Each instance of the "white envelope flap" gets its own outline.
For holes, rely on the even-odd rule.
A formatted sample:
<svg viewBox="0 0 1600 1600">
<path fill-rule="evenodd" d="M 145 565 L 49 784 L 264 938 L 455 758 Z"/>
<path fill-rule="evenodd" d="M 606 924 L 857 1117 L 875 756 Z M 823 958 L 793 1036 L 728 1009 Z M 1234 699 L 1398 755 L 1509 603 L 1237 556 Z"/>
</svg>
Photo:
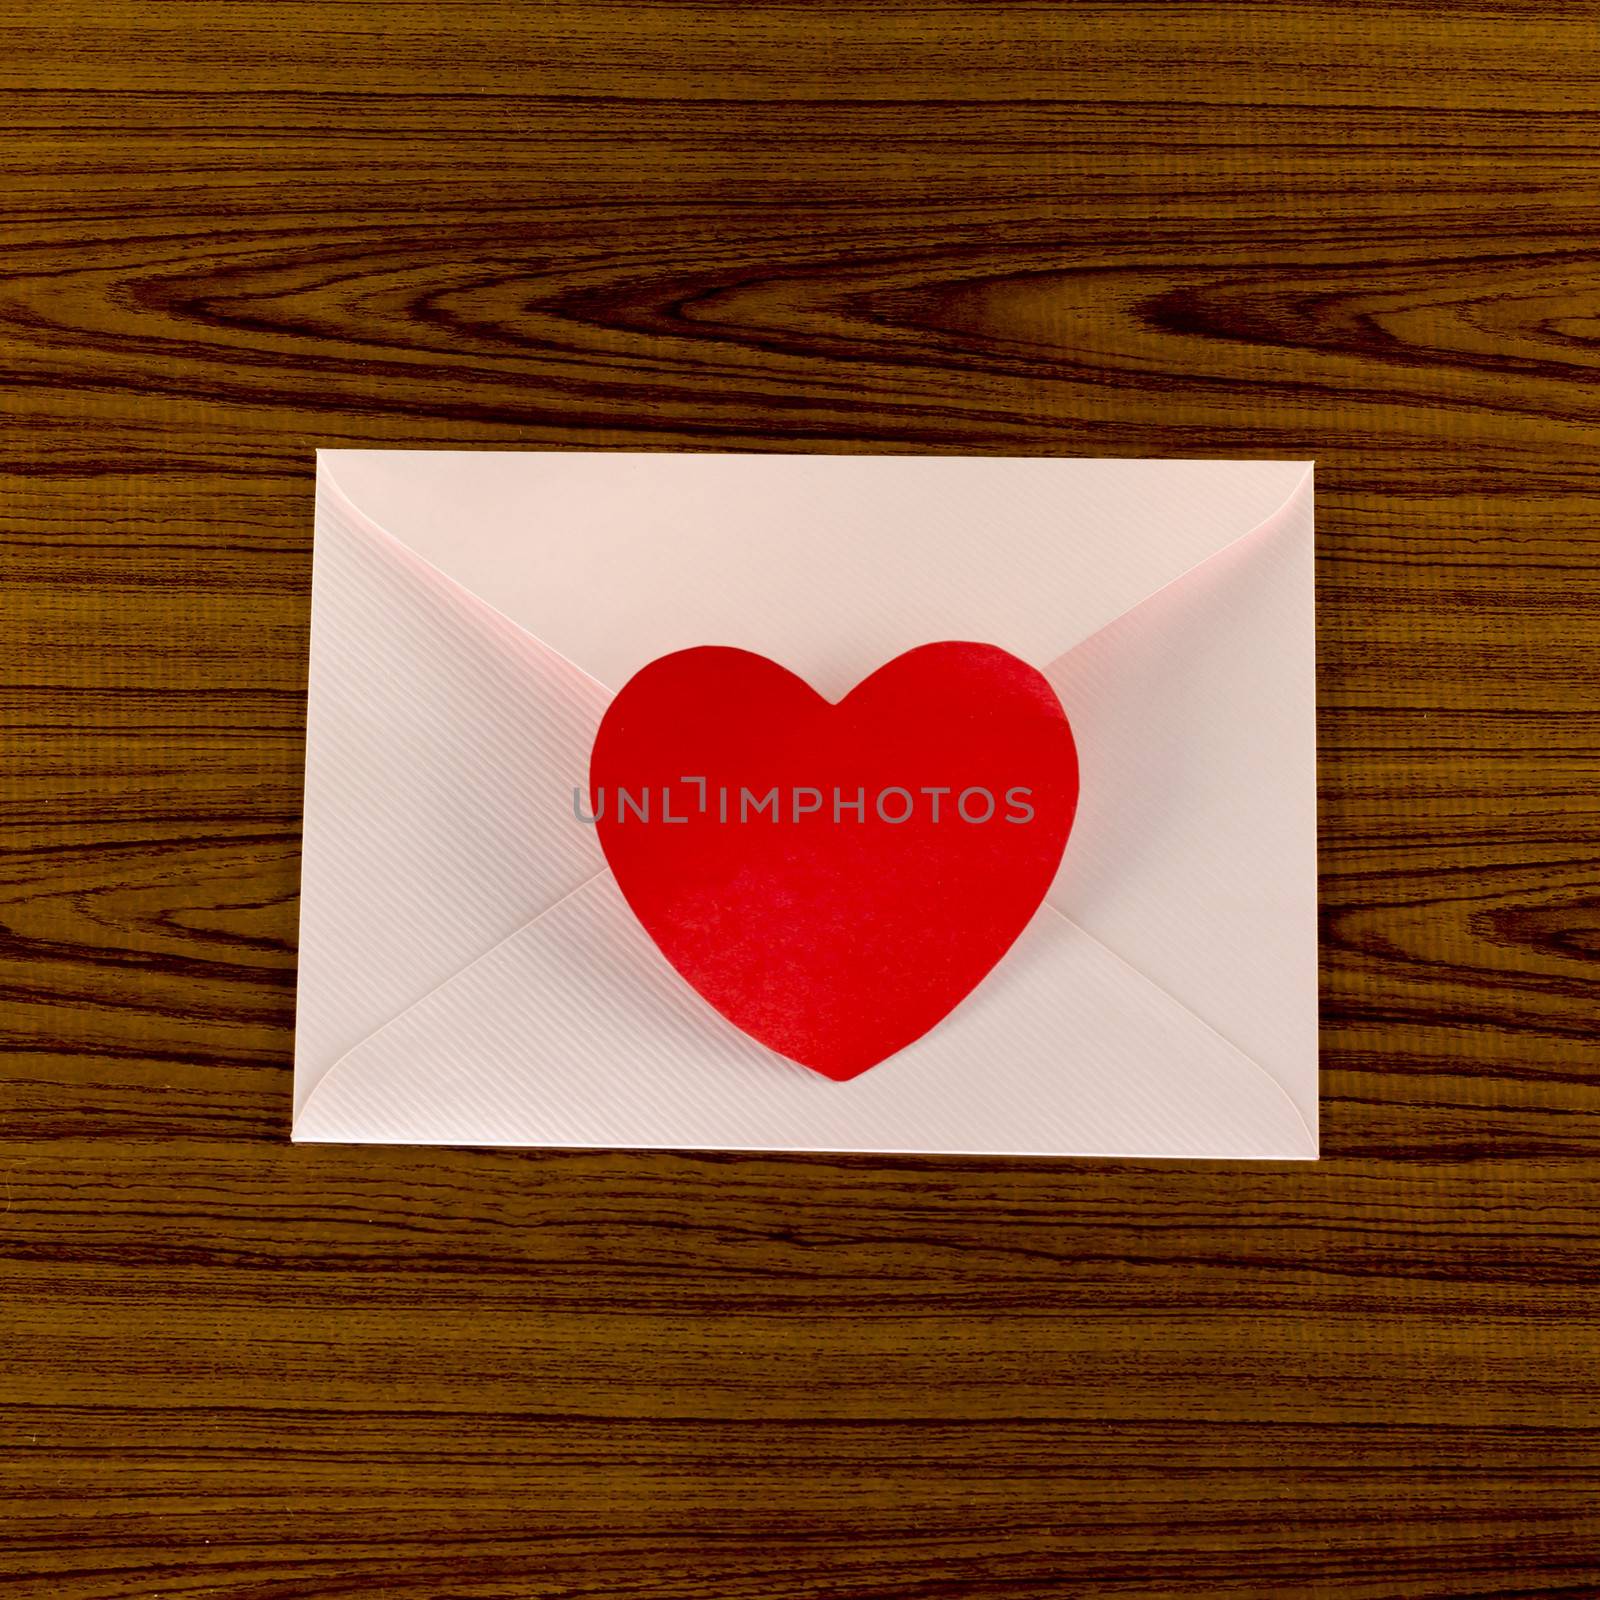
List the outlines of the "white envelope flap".
<svg viewBox="0 0 1600 1600">
<path fill-rule="evenodd" d="M 978 1154 L 1054 1154 L 1305 1159 L 1315 1155 L 1314 1138 L 1278 1084 L 1149 981 L 1059 915 L 1044 907 L 1002 964 L 948 1020 L 909 1048 L 850 1082 L 838 1084 L 771 1054 L 698 1000 L 650 943 L 608 875 L 601 875 L 507 940 L 360 1046 L 321 1080 L 294 1130 L 299 1140 L 630 1148 L 699 1148 Z"/>
<path fill-rule="evenodd" d="M 296 1106 L 335 1061 L 408 1006 L 605 866 L 593 830 L 572 823 L 571 784 L 583 773 L 608 693 L 525 631 L 446 580 L 321 482 L 314 559 L 295 1060 Z"/>
<path fill-rule="evenodd" d="M 319 466 L 360 510 L 404 545 L 614 691 L 647 662 L 675 650 L 709 643 L 741 647 L 775 659 L 835 699 L 888 659 L 920 644 L 949 637 L 989 641 L 1041 668 L 1139 602 L 1272 517 L 1307 474 L 1308 463 L 603 452 L 334 451 L 319 452 Z"/>
<path fill-rule="evenodd" d="M 1046 670 L 1075 728 L 1083 779 L 1076 823 L 1049 901 L 1204 1021 L 1281 1083 L 1313 1130 L 1318 1110 L 1318 989 L 1313 507 L 1310 477 L 1261 528 L 1108 625 Z"/>
</svg>

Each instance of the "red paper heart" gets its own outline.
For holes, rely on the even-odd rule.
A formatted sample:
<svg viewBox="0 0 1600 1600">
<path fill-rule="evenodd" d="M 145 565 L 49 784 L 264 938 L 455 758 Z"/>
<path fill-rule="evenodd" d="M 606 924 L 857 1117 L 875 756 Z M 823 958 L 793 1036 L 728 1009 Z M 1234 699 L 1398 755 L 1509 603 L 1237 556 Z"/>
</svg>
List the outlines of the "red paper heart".
<svg viewBox="0 0 1600 1600">
<path fill-rule="evenodd" d="M 646 665 L 615 697 L 599 729 L 592 756 L 590 803 L 606 858 L 627 901 L 669 962 L 717 1010 L 763 1045 L 832 1079 L 851 1079 L 919 1038 L 971 992 L 1019 936 L 1053 881 L 1072 822 L 1079 787 L 1076 754 L 1066 715 L 1043 675 L 993 645 L 947 642 L 915 648 L 876 671 L 836 705 L 766 657 L 735 649 L 703 646 Z"/>
</svg>

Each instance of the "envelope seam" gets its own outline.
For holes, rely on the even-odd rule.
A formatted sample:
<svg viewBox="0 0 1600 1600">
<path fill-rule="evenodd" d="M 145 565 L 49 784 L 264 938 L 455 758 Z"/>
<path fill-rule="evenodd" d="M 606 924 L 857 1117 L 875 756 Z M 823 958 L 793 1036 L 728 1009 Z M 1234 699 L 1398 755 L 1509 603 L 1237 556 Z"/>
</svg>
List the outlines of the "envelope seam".
<svg viewBox="0 0 1600 1600">
<path fill-rule="evenodd" d="M 309 1113 L 314 1102 L 327 1084 L 351 1058 L 505 946 L 522 935 L 599 880 L 610 875 L 609 867 L 601 868 L 539 912 L 411 1002 L 336 1058 L 317 1078 L 293 1119 L 296 1124 Z"/>
<path fill-rule="evenodd" d="M 1237 547 L 1241 543 L 1263 532 L 1280 520 L 1299 499 L 1307 484 L 1313 477 L 1316 464 L 1312 462 L 1287 496 L 1269 515 L 1239 534 L 1193 566 L 1178 574 L 1106 622 L 1046 663 L 1040 664 L 1039 669 L 1046 677 L 1077 651 L 1126 618 L 1134 614 L 1179 584 L 1183 584 Z"/>
<path fill-rule="evenodd" d="M 394 545 L 444 583 L 533 641 L 609 696 L 614 697 L 617 691 L 524 624 L 445 571 L 362 509 L 339 483 L 331 467 L 318 463 L 323 487 L 343 514 L 353 519 L 359 527 Z"/>
<path fill-rule="evenodd" d="M 1311 1128 L 1300 1108 L 1284 1086 L 1270 1070 L 1219 1031 L 1216 1027 L 1163 986 L 1157 983 L 1117 951 L 1047 899 L 1042 903 L 1045 908 L 1108 954 L 1119 964 L 1176 1006 L 1233 1054 L 1266 1079 L 1289 1108 L 1304 1131 L 1313 1151 L 1320 1153 L 1319 1135 Z"/>
</svg>

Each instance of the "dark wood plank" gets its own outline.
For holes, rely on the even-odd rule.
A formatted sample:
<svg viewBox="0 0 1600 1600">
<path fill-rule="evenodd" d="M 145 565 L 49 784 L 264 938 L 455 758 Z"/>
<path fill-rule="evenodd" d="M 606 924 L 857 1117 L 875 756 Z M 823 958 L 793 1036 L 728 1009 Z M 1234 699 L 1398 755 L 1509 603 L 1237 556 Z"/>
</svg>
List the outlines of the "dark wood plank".
<svg viewBox="0 0 1600 1600">
<path fill-rule="evenodd" d="M 5 0 L 0 159 L 0 529 L 5 555 L 0 806 L 0 1580 L 17 1600 L 629 1597 L 637 1600 L 855 1600 L 1114 1595 L 1490 1597 L 1600 1594 L 1600 1046 L 1600 708 L 1600 45 L 1590 4 L 806 5 L 129 0 L 39 8 Z M 1326 1160 L 1312 1167 L 293 1149 L 287 1143 L 312 447 L 357 444 L 1316 456 L 1319 481 Z"/>
</svg>

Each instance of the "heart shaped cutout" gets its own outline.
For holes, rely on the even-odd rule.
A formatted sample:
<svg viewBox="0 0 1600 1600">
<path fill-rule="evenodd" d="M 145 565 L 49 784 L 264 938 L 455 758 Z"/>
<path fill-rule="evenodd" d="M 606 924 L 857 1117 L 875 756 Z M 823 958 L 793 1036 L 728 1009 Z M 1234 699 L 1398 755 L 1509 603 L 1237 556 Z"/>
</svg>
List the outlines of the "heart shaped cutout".
<svg viewBox="0 0 1600 1600">
<path fill-rule="evenodd" d="M 723 647 L 692 648 L 654 660 L 625 684 L 604 715 L 592 753 L 590 805 L 605 856 L 630 907 L 672 966 L 720 1013 L 773 1051 L 838 1081 L 852 1078 L 914 1042 L 959 1004 L 1000 960 L 1036 911 L 1057 872 L 1079 794 L 1077 757 L 1066 714 L 1042 673 L 1001 649 L 972 642 L 923 645 L 885 664 L 834 705 L 787 669 L 754 653 Z"/>
</svg>

